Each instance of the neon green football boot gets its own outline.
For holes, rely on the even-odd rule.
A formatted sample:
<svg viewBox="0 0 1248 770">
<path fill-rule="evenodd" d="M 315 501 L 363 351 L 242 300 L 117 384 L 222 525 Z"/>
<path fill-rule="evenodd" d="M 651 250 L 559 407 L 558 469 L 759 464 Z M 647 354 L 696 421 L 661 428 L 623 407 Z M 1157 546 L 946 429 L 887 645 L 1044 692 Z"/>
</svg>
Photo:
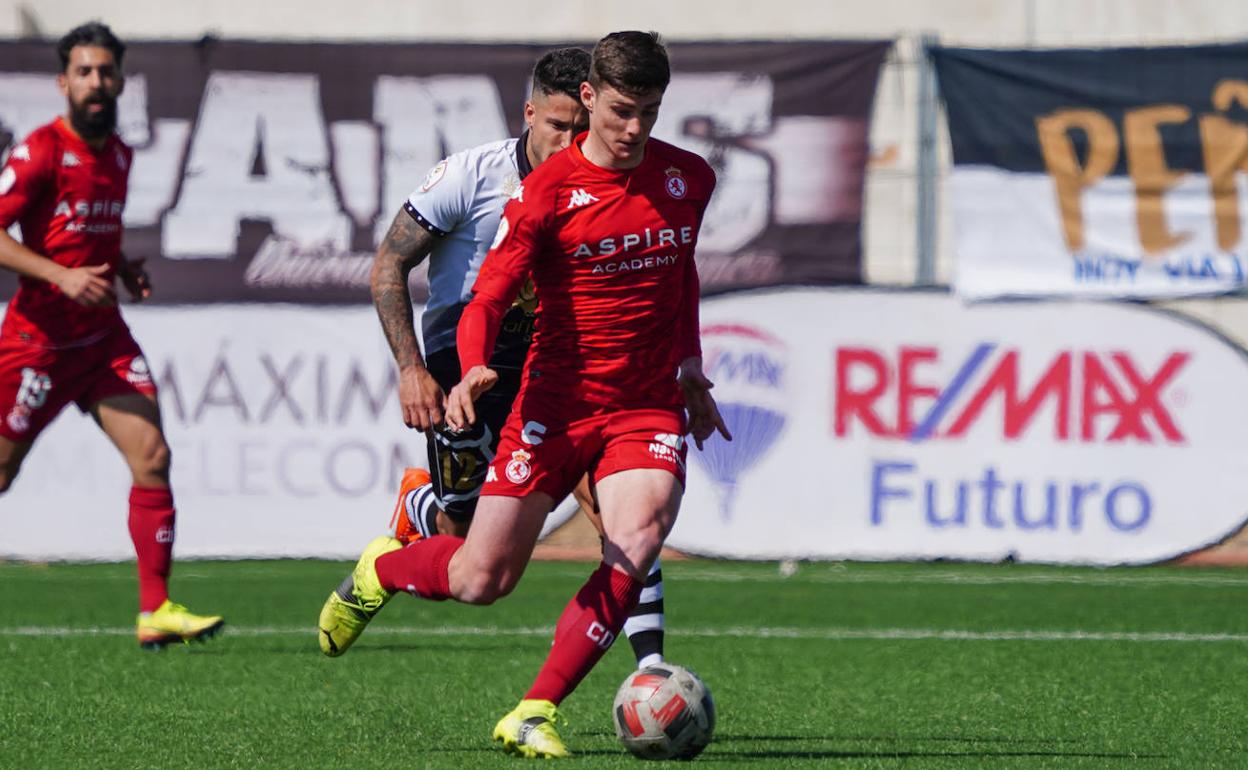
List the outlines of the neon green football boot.
<svg viewBox="0 0 1248 770">
<path fill-rule="evenodd" d="M 500 720 L 493 730 L 492 739 L 503 744 L 505 752 L 529 758 L 561 758 L 572 756 L 556 731 L 556 720 L 561 719 L 555 704 L 546 700 L 521 700 L 518 706 Z"/>
<path fill-rule="evenodd" d="M 318 623 L 320 648 L 325 655 L 335 657 L 343 654 L 356 640 L 370 621 L 391 598 L 392 593 L 382 588 L 376 573 L 375 562 L 378 557 L 403 547 L 401 542 L 393 537 L 383 536 L 372 540 L 366 547 L 352 572 L 329 596 L 321 610 Z"/>
<path fill-rule="evenodd" d="M 172 643 L 188 643 L 192 641 L 202 642 L 216 635 L 226 625 L 221 616 L 201 616 L 193 614 L 185 607 L 167 599 L 152 613 L 140 613 L 137 620 L 137 638 L 142 649 L 159 650 Z"/>
</svg>

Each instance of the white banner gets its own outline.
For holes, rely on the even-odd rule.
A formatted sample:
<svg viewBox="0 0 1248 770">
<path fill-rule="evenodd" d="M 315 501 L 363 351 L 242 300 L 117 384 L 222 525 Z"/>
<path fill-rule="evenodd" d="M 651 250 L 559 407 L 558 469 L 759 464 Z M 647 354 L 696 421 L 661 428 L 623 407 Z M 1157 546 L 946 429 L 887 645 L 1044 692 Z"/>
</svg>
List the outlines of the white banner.
<svg viewBox="0 0 1248 770">
<path fill-rule="evenodd" d="M 403 467 L 427 466 L 424 436 L 402 425 L 391 357 L 371 306 L 337 307 L 220 305 L 191 308 L 128 307 L 125 316 L 146 355 L 159 387 L 165 428 L 173 456 L 173 488 L 178 511 L 175 555 L 223 557 L 280 556 L 355 558 L 367 540 L 386 531 Z M 33 559 L 130 559 L 134 555 L 126 527 L 130 474 L 116 450 L 92 421 L 71 406 L 38 438 L 12 489 L 0 498 L 0 556 Z"/>
<path fill-rule="evenodd" d="M 965 306 L 950 296 L 932 293 L 813 289 L 757 292 L 707 300 L 702 311 L 705 367 L 736 440 L 713 439 L 704 452 L 691 451 L 688 494 L 669 545 L 697 554 L 746 558 L 973 559 L 1113 564 L 1159 561 L 1213 543 L 1237 529 L 1248 515 L 1248 407 L 1248 356 L 1196 323 L 1134 305 L 1067 302 L 1033 302 Z"/>
<path fill-rule="evenodd" d="M 1134 182 L 1126 177 L 1110 177 L 1089 185 L 1079 193 L 1083 243 L 1075 248 L 1068 239 L 1070 213 L 1058 208 L 1064 202 L 1051 175 L 982 166 L 954 166 L 949 185 L 954 218 L 956 259 L 953 284 L 959 295 L 972 300 L 1006 296 L 1169 297 L 1222 293 L 1244 288 L 1248 271 L 1248 246 L 1226 251 L 1218 245 L 1218 224 L 1208 211 L 1214 205 L 1209 195 L 1210 180 L 1202 174 L 1190 174 L 1168 191 L 1159 206 L 1170 220 L 1182 223 L 1183 231 L 1173 247 L 1159 253 L 1148 253 L 1141 244 Z M 1240 198 L 1235 215 L 1248 220 L 1248 196 Z M 1248 193 L 1247 178 L 1238 185 Z"/>
<path fill-rule="evenodd" d="M 933 293 L 810 289 L 757 292 L 709 299 L 703 305 L 705 364 L 737 440 L 690 452 L 688 493 L 670 545 L 694 553 L 739 558 L 949 558 L 1097 563 L 1151 562 L 1200 548 L 1236 530 L 1248 514 L 1248 407 L 1248 359 L 1242 351 L 1192 321 L 1133 305 L 1056 302 L 964 306 L 952 297 Z M 389 353 L 370 307 L 214 306 L 198 308 L 131 308 L 126 314 L 160 385 L 178 512 L 177 556 L 315 556 L 351 558 L 388 523 L 402 467 L 425 462 L 424 439 L 400 422 Z M 70 407 L 37 442 L 13 488 L 0 499 L 0 557 L 132 559 L 126 525 L 129 473 L 96 425 Z"/>
</svg>

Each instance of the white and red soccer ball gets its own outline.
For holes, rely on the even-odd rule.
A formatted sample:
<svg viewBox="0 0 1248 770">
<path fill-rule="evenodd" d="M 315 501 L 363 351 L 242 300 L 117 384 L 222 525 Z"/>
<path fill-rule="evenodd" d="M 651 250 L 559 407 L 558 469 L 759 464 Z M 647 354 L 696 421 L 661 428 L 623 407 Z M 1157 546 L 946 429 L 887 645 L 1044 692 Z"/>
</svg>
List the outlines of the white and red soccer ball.
<svg viewBox="0 0 1248 770">
<path fill-rule="evenodd" d="M 710 743 L 715 725 L 715 710 L 710 691 L 696 674 L 678 665 L 660 663 L 637 670 L 628 676 L 618 690 L 613 706 L 613 720 L 618 738 L 631 753 L 642 759 L 693 759 Z"/>
</svg>

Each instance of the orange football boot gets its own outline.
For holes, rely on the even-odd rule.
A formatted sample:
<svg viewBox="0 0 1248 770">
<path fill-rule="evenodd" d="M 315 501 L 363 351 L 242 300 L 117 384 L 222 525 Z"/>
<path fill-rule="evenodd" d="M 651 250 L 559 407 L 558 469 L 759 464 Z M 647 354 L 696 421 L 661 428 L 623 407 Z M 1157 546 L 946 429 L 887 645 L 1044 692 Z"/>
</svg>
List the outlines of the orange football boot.
<svg viewBox="0 0 1248 770">
<path fill-rule="evenodd" d="M 393 535 L 397 539 L 405 546 L 422 538 L 422 534 L 411 522 L 407 514 L 405 501 L 409 494 L 420 487 L 430 483 L 431 479 L 430 473 L 422 468 L 406 468 L 403 474 L 398 497 L 390 524 L 390 529 Z"/>
</svg>

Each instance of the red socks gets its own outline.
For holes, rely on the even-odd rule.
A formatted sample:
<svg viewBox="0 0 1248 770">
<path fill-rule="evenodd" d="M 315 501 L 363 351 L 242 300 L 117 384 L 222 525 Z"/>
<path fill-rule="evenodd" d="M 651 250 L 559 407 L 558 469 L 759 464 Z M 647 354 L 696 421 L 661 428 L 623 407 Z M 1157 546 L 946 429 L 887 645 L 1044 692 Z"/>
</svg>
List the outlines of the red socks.
<svg viewBox="0 0 1248 770">
<path fill-rule="evenodd" d="M 603 562 L 595 571 L 565 609 L 558 621 L 551 651 L 525 699 L 543 699 L 558 704 L 578 685 L 613 643 L 639 599 L 643 583 Z M 464 542 L 460 537 L 435 536 L 418 540 L 407 547 L 384 554 L 376 559 L 375 568 L 381 586 L 388 591 L 405 591 L 430 600 L 444 600 L 450 597 L 448 568 L 451 558 Z"/>
<path fill-rule="evenodd" d="M 171 567 L 171 557 L 175 531 L 174 527 L 175 513 L 171 491 L 167 488 L 147 488 L 134 486 L 131 490 L 129 501 L 130 507 L 128 523 L 136 554 L 139 583 L 139 607 L 141 612 L 155 611 L 168 597 L 167 585 Z"/>
<path fill-rule="evenodd" d="M 375 565 L 376 572 L 382 587 L 389 591 L 405 591 L 426 599 L 440 601 L 450 597 L 449 584 L 449 563 L 453 555 L 463 544 L 463 538 L 443 535 L 420 539 L 404 548 L 387 553 L 377 558 Z"/>
<path fill-rule="evenodd" d="M 603 562 L 565 609 L 557 624 L 553 646 L 531 689 L 523 698 L 549 700 L 557 705 L 572 691 L 605 653 L 622 629 L 630 613 L 638 601 L 643 583 Z"/>
</svg>

